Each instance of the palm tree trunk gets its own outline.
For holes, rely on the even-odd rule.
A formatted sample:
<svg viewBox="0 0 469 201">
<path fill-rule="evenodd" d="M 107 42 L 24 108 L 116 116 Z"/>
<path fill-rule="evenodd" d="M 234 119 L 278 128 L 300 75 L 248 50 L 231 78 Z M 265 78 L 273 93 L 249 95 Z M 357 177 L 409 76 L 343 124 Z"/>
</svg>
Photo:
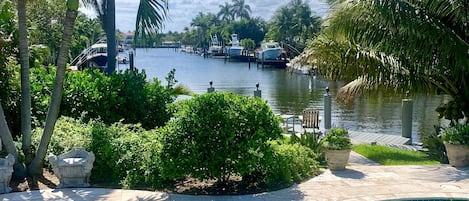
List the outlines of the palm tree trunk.
<svg viewBox="0 0 469 201">
<path fill-rule="evenodd" d="M 22 145 L 22 149 L 26 159 L 25 163 L 29 164 L 32 157 L 33 153 L 31 149 L 31 104 L 30 81 L 30 77 L 29 50 L 27 26 L 26 5 L 26 0 L 18 0 L 17 7 L 18 14 L 19 40 L 20 63 L 21 65 L 21 121 Z"/>
<path fill-rule="evenodd" d="M 115 0 L 107 0 L 107 22 L 106 26 L 107 46 L 107 70 L 108 75 L 110 75 L 115 72 L 116 64 L 116 41 L 115 20 Z"/>
<path fill-rule="evenodd" d="M 3 142 L 4 145 L 7 152 L 12 154 L 15 157 L 14 174 L 19 177 L 23 178 L 26 176 L 24 167 L 19 159 L 19 155 L 17 151 L 10 131 L 8 127 L 2 106 L 0 105 L 0 137 Z"/>
<path fill-rule="evenodd" d="M 56 76 L 54 84 L 54 88 L 52 94 L 43 134 L 38 148 L 35 157 L 30 165 L 29 164 L 28 170 L 30 175 L 35 175 L 41 172 L 42 165 L 51 137 L 53 133 L 56 121 L 58 117 L 62 97 L 63 89 L 64 77 L 65 79 L 66 64 L 71 45 L 71 39 L 74 25 L 77 14 L 77 9 L 73 9 L 68 8 L 66 14 L 64 23 L 64 27 L 60 51 L 58 56 Z"/>
</svg>

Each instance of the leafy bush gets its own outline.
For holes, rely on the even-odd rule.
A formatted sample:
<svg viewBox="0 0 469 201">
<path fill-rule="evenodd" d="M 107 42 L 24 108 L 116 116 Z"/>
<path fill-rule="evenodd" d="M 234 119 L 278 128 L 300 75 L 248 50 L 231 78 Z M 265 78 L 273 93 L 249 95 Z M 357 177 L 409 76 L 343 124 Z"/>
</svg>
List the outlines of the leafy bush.
<svg viewBox="0 0 469 201">
<path fill-rule="evenodd" d="M 170 119 L 171 115 L 167 110 L 167 104 L 173 102 L 175 97 L 172 92 L 175 81 L 173 76 L 168 76 L 168 86 L 162 86 L 160 81 L 156 78 L 151 82 L 147 82 L 145 72 L 132 71 L 128 70 L 108 77 L 97 71 L 92 71 L 86 70 L 82 72 L 70 72 L 66 79 L 61 111 L 63 115 L 70 116 L 76 118 L 83 116 L 87 119 L 100 118 L 105 124 L 111 124 L 118 121 L 123 120 L 123 123 L 141 123 L 144 128 L 149 129 L 164 125 Z M 173 75 L 175 71 L 171 71 L 170 75 Z"/>
<path fill-rule="evenodd" d="M 350 149 L 352 146 L 352 144 L 348 134 L 347 130 L 343 128 L 332 128 L 327 131 L 326 136 L 321 139 L 324 148 L 328 149 L 337 150 Z"/>
<path fill-rule="evenodd" d="M 84 123 L 79 120 L 74 119 L 69 117 L 60 117 L 57 122 L 48 148 L 48 153 L 53 153 L 54 155 L 58 155 L 68 151 L 75 147 L 82 147 L 87 150 L 91 150 L 92 133 L 95 127 L 99 122 L 93 121 L 88 123 Z M 32 144 L 39 144 L 43 132 L 43 128 L 37 128 L 32 131 Z"/>
<path fill-rule="evenodd" d="M 55 131 L 50 143 L 48 151 L 57 155 L 65 152 L 74 147 L 82 147 L 89 151 L 93 151 L 96 157 L 93 168 L 91 178 L 93 182 L 118 183 L 125 187 L 143 186 L 153 188 L 160 186 L 161 181 L 159 167 L 159 153 L 161 149 L 160 140 L 160 133 L 156 130 L 151 130 L 147 131 L 138 125 L 130 125 L 119 122 L 109 126 L 101 122 L 93 120 L 86 123 L 67 117 L 61 117 L 57 122 Z M 33 141 L 38 144 L 42 133 L 42 129 L 35 129 L 33 132 Z"/>
<path fill-rule="evenodd" d="M 99 182 L 118 182 L 125 187 L 143 186 L 156 188 L 160 184 L 161 180 L 158 165 L 159 161 L 158 157 L 160 148 L 159 141 L 159 133 L 155 130 L 148 131 L 137 125 L 127 125 L 119 122 L 108 127 L 101 125 L 95 128 L 92 134 L 93 138 L 91 149 L 96 154 L 95 168 L 93 168 L 92 179 Z"/>
<path fill-rule="evenodd" d="M 319 166 L 317 160 L 317 154 L 307 147 L 297 143 L 292 144 L 286 143 L 280 140 L 270 142 L 270 144 L 272 149 L 266 153 L 264 161 L 258 165 L 260 165 L 261 175 L 265 175 L 265 179 L 264 181 L 267 187 L 283 187 L 288 186 L 296 182 L 300 182 L 319 173 Z"/>
<path fill-rule="evenodd" d="M 169 122 L 163 131 L 162 154 L 161 158 L 162 162 L 163 174 L 166 178 L 173 179 L 181 178 L 187 175 L 200 179 L 207 179 L 216 178 L 223 183 L 232 175 L 249 175 L 256 170 L 264 154 L 270 147 L 267 142 L 281 136 L 282 130 L 279 125 L 279 121 L 265 101 L 259 98 L 251 98 L 223 92 L 216 92 L 197 96 L 191 99 L 182 101 L 177 104 L 178 111 L 175 115 L 175 119 Z"/>
</svg>

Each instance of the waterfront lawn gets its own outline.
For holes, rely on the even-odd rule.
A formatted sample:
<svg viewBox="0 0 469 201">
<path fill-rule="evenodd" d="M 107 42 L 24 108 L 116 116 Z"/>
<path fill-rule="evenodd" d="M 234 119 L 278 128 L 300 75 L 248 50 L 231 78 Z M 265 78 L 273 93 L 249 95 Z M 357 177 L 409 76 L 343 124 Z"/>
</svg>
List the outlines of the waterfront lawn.
<svg viewBox="0 0 469 201">
<path fill-rule="evenodd" d="M 382 165 L 428 165 L 439 164 L 439 162 L 435 160 L 430 159 L 426 153 L 420 152 L 389 147 L 378 145 L 373 145 L 362 144 L 353 146 L 353 151 L 354 151 L 369 159 L 374 161 Z"/>
</svg>

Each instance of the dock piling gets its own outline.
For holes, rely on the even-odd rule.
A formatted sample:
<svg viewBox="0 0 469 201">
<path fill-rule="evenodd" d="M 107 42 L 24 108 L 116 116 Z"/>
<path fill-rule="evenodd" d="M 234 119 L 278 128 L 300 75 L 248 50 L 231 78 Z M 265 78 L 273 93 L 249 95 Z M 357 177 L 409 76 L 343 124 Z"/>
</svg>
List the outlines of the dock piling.
<svg viewBox="0 0 469 201">
<path fill-rule="evenodd" d="M 326 129 L 330 129 L 331 127 L 331 97 L 329 93 L 329 87 L 326 87 L 326 94 L 324 94 L 324 128 Z"/>
</svg>

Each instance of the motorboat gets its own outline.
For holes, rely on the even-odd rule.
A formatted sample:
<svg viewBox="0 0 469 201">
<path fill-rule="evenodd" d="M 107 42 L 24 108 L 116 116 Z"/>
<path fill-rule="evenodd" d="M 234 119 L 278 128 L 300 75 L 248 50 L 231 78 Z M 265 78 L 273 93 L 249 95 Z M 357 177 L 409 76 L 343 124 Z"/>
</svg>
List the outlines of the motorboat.
<svg viewBox="0 0 469 201">
<path fill-rule="evenodd" d="M 241 46 L 239 41 L 238 36 L 237 34 L 231 34 L 231 42 L 232 46 L 228 48 L 228 54 L 230 57 L 237 56 L 241 56 L 244 49 L 245 48 Z"/>
<path fill-rule="evenodd" d="M 71 63 L 71 68 L 73 69 L 82 70 L 87 67 L 94 69 L 98 68 L 99 69 L 104 70 L 107 66 L 107 45 L 105 42 L 99 41 L 101 42 L 96 43 L 82 51 L 79 56 L 76 57 Z"/>
<path fill-rule="evenodd" d="M 208 55 L 213 57 L 214 56 L 223 56 L 225 55 L 223 51 L 223 46 L 222 48 L 221 42 L 218 41 L 218 39 L 217 35 L 213 35 L 215 36 L 211 36 L 211 42 L 207 54 L 208 52 Z"/>
<path fill-rule="evenodd" d="M 260 48 L 258 51 L 258 57 L 256 57 L 260 60 L 274 60 L 278 59 L 282 52 L 283 48 L 281 47 L 280 46 L 278 42 L 275 42 L 271 40 L 268 42 L 262 43 Z"/>
<path fill-rule="evenodd" d="M 116 57 L 118 65 L 119 64 L 127 64 L 129 63 L 129 59 L 126 53 L 119 53 Z"/>
</svg>

